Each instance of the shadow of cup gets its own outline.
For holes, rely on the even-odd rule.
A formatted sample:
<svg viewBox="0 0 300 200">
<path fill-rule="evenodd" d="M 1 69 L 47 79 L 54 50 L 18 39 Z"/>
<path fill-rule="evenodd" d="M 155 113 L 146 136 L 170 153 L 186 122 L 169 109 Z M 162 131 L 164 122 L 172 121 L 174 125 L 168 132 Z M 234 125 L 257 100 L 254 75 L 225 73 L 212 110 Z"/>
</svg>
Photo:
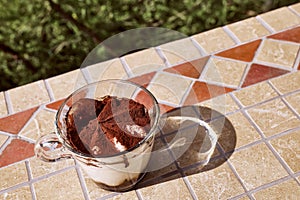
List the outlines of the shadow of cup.
<svg viewBox="0 0 300 200">
<path fill-rule="evenodd" d="M 195 106 L 186 106 L 169 111 L 163 115 L 160 128 L 160 134 L 156 136 L 153 152 L 148 167 L 148 172 L 144 178 L 136 187 L 139 188 L 148 186 L 182 177 L 184 175 L 190 175 L 213 169 L 221 165 L 230 157 L 234 150 L 236 145 L 236 134 L 233 126 L 229 120 L 222 114 L 207 107 Z M 182 118 L 190 118 L 199 119 L 213 130 L 209 131 L 206 126 L 200 125 L 196 122 L 191 120 L 179 120 L 180 116 Z M 214 142 L 212 131 L 217 137 Z"/>
</svg>

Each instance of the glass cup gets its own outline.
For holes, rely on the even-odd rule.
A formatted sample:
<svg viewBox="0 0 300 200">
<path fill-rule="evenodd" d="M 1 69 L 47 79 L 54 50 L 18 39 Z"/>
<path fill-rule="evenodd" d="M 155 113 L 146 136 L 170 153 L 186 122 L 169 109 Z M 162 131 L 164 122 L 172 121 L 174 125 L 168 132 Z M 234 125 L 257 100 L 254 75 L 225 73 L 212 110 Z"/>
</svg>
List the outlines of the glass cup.
<svg viewBox="0 0 300 200">
<path fill-rule="evenodd" d="M 35 150 L 36 156 L 45 161 L 51 162 L 60 160 L 66 158 L 74 158 L 80 166 L 90 178 L 104 189 L 114 191 L 125 191 L 132 188 L 137 182 L 141 180 L 146 171 L 146 168 L 149 161 L 154 141 L 155 134 L 158 132 L 158 126 L 160 114 L 160 110 L 157 102 L 154 96 L 145 88 L 129 81 L 119 80 L 104 80 L 84 86 L 73 93 L 64 101 L 57 112 L 55 121 L 56 131 L 41 137 L 36 143 Z M 131 99 L 144 105 L 147 109 L 151 120 L 149 130 L 144 138 L 138 144 L 133 147 L 115 154 L 107 156 L 96 156 L 76 150 L 67 135 L 67 127 L 66 118 L 68 111 L 72 105 L 79 100 L 84 98 L 99 99 L 107 95 Z"/>
</svg>

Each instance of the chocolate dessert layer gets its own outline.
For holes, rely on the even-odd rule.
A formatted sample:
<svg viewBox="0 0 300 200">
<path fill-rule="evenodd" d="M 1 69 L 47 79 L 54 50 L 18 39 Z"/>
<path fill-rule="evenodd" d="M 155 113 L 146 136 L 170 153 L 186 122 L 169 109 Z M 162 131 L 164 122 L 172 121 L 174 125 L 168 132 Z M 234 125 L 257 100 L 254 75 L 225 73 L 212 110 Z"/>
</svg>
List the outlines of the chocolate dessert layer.
<svg viewBox="0 0 300 200">
<path fill-rule="evenodd" d="M 81 99 L 72 105 L 69 110 L 66 117 L 67 131 L 67 136 L 73 148 L 77 151 L 95 156 L 104 155 L 112 155 L 131 148 L 137 145 L 147 134 L 150 128 L 150 118 L 147 110 L 145 106 L 133 100 L 125 98 L 119 98 L 110 96 L 106 96 L 100 100 L 88 99 L 89 98 Z"/>
</svg>

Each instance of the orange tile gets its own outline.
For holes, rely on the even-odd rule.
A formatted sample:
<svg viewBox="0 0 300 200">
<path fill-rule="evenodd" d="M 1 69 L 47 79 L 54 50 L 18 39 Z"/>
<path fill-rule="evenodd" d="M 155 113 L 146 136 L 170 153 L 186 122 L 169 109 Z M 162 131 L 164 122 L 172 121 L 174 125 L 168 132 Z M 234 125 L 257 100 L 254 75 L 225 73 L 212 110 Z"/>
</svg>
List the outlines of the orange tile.
<svg viewBox="0 0 300 200">
<path fill-rule="evenodd" d="M 186 99 L 184 104 L 187 105 L 195 104 L 196 103 L 201 102 L 208 99 L 233 91 L 234 89 L 224 87 L 215 85 L 213 85 L 203 82 L 198 82 L 198 81 L 194 83 L 194 84 L 191 91 Z"/>
<path fill-rule="evenodd" d="M 284 40 L 293 42 L 300 43 L 300 27 L 297 27 L 286 31 L 275 34 L 268 37 L 269 38 L 281 40 Z"/>
<path fill-rule="evenodd" d="M 207 56 L 199 59 L 184 63 L 170 68 L 163 70 L 170 73 L 172 73 L 179 74 L 185 76 L 193 78 L 199 78 L 203 70 L 203 69 L 209 58 L 209 56 Z"/>
<path fill-rule="evenodd" d="M 262 81 L 267 80 L 271 78 L 279 76 L 288 72 L 288 71 L 271 67 L 258 64 L 252 64 L 250 69 L 248 73 L 242 86 L 243 87 L 245 87 Z"/>
<path fill-rule="evenodd" d="M 58 110 L 60 106 L 64 101 L 66 99 L 62 99 L 48 104 L 47 103 L 46 107 L 51 109 Z"/>
<path fill-rule="evenodd" d="M 242 45 L 239 46 L 216 54 L 218 56 L 230 58 L 248 62 L 251 62 L 254 57 L 255 53 L 259 46 L 261 42 L 261 40 L 258 40 Z"/>
<path fill-rule="evenodd" d="M 18 133 L 30 118 L 35 111 L 36 111 L 38 107 L 36 107 L 28 110 L 11 115 L 0 119 L 0 130 L 14 134 L 18 134 Z"/>
<path fill-rule="evenodd" d="M 0 167 L 6 166 L 13 163 L 23 160 L 30 157 L 34 156 L 34 144 L 27 142 L 23 140 L 17 139 L 13 139 L 10 144 L 6 147 L 0 155 Z"/>
<path fill-rule="evenodd" d="M 163 114 L 168 112 L 176 108 L 174 107 L 163 104 L 159 104 L 160 109 L 160 113 Z"/>
<path fill-rule="evenodd" d="M 147 87 L 149 83 L 150 83 L 156 72 L 152 72 L 139 76 L 129 79 L 129 81 L 130 81 L 143 86 L 146 87 Z"/>
</svg>

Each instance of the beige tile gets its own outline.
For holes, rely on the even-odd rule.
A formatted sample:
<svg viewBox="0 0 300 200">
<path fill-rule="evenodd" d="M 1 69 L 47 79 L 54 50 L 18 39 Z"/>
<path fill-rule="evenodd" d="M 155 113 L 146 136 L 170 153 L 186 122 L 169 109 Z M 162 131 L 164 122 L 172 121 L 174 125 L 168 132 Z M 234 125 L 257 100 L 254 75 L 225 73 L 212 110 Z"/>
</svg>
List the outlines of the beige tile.
<svg viewBox="0 0 300 200">
<path fill-rule="evenodd" d="M 168 62 L 173 65 L 173 64 L 180 63 L 185 61 L 189 61 L 194 59 L 199 58 L 202 56 L 198 49 L 194 46 L 190 38 L 187 38 L 183 39 L 161 45 L 160 47 L 164 54 L 167 58 Z"/>
<path fill-rule="evenodd" d="M 65 172 L 54 175 L 47 178 L 34 183 L 34 186 L 36 194 L 37 199 L 47 199 L 56 200 L 64 199 L 73 200 L 77 199 L 80 200 L 84 199 L 84 197 L 82 191 L 77 174 L 74 168 Z"/>
<path fill-rule="evenodd" d="M 265 189 L 259 191 L 253 194 L 256 199 L 295 199 L 295 200 L 299 198 L 300 196 L 300 186 L 292 179 L 283 182 Z"/>
<path fill-rule="evenodd" d="M 164 182 L 154 185 L 150 186 L 140 189 L 140 191 L 143 197 L 143 199 L 147 200 L 154 199 L 192 199 L 192 197 L 182 178 L 178 178 L 170 181 Z"/>
<path fill-rule="evenodd" d="M 29 160 L 29 162 L 30 166 L 32 175 L 33 177 L 34 178 L 48 174 L 65 168 L 74 165 L 74 163 L 73 159 L 69 159 L 55 162 L 47 162 L 43 161 L 36 157 L 34 157 Z"/>
<path fill-rule="evenodd" d="M 32 199 L 32 195 L 30 189 L 30 187 L 28 186 L 23 186 L 25 187 L 16 188 L 18 189 L 14 190 L 0 194 L 0 199 L 9 200 L 17 200 L 21 199 L 23 200 Z"/>
<path fill-rule="evenodd" d="M 230 160 L 247 189 L 253 189 L 264 184 L 268 183 L 288 175 L 287 173 L 272 153 L 264 143 L 261 143 L 246 149 L 233 153 L 229 159 Z"/>
<path fill-rule="evenodd" d="M 38 81 L 32 83 L 15 88 L 8 90 L 7 93 L 9 94 L 11 102 L 13 109 L 14 112 L 17 112 L 25 110 L 29 108 L 37 106 L 41 104 L 46 103 L 50 101 L 49 96 L 44 83 L 43 81 Z"/>
<path fill-rule="evenodd" d="M 256 58 L 259 61 L 271 63 L 290 68 L 292 68 L 296 59 L 299 48 L 299 45 L 287 43 L 285 43 L 281 41 L 275 40 L 267 39 L 263 41 L 262 46 Z"/>
<path fill-rule="evenodd" d="M 3 116 L 7 115 L 8 114 L 7 109 L 6 103 L 5 99 L 4 94 L 3 92 L 0 92 L 0 117 Z"/>
<path fill-rule="evenodd" d="M 226 49 L 235 45 L 235 43 L 226 33 L 222 28 L 215 28 L 217 29 L 210 30 L 206 32 L 202 33 L 192 36 L 208 54 L 210 54 L 214 52 Z"/>
<path fill-rule="evenodd" d="M 245 145 L 256 141 L 261 139 L 261 137 L 257 131 L 255 129 L 245 117 L 242 113 L 238 112 L 231 115 L 228 115 L 227 117 L 234 127 L 236 136 L 236 148 L 238 148 Z"/>
<path fill-rule="evenodd" d="M 296 3 L 298 4 L 294 4 L 291 6 L 290 7 L 294 10 L 299 14 L 300 14 L 300 3 Z"/>
<path fill-rule="evenodd" d="M 0 133 L 0 147 L 3 145 L 8 138 L 8 136 L 2 135 Z"/>
<path fill-rule="evenodd" d="M 237 179 L 231 170 L 226 163 L 224 163 L 218 167 L 208 171 L 188 176 L 188 180 L 190 181 L 191 185 L 195 192 L 198 199 L 228 199 L 244 192 L 242 187 Z"/>
<path fill-rule="evenodd" d="M 285 75 L 282 76 L 271 80 L 271 82 L 279 91 L 279 92 L 283 94 L 294 91 L 298 89 L 300 89 L 300 71 L 299 71 Z"/>
<path fill-rule="evenodd" d="M 300 22 L 300 18 L 286 7 L 282 7 L 282 8 L 277 9 L 260 15 L 261 18 L 276 31 L 278 31 L 286 29 L 286 28 L 298 25 Z"/>
<path fill-rule="evenodd" d="M 240 200 L 250 200 L 250 198 L 246 195 L 244 196 L 243 196 L 237 199 Z"/>
<path fill-rule="evenodd" d="M 242 105 L 246 107 L 249 106 L 262 102 L 277 96 L 277 94 L 271 87 L 268 83 L 264 82 L 262 82 L 249 87 L 244 88 L 241 90 L 234 92 L 234 94 L 242 104 Z"/>
<path fill-rule="evenodd" d="M 65 98 L 71 94 L 72 92 L 86 84 L 86 82 L 82 74 L 79 69 L 63 74 L 47 79 L 47 81 L 50 86 L 55 100 L 59 100 L 60 99 Z"/>
<path fill-rule="evenodd" d="M 294 131 L 290 133 L 274 139 L 270 141 L 272 145 L 284 160 L 288 165 L 294 172 L 299 172 L 300 170 L 300 164 L 299 166 L 300 160 L 300 156 L 299 158 L 300 152 L 300 131 L 298 130 L 299 131 Z"/>
<path fill-rule="evenodd" d="M 238 87 L 241 81 L 244 71 L 247 66 L 245 63 L 238 62 L 216 58 L 212 58 L 207 65 L 207 70 L 204 75 L 203 78 L 207 81 L 215 82 L 227 85 L 227 86 Z"/>
<path fill-rule="evenodd" d="M 155 97 L 161 100 L 176 104 L 178 105 L 180 102 L 183 96 L 189 87 L 192 81 L 187 79 L 182 78 L 171 74 L 163 73 L 158 73 L 152 80 L 152 81 L 148 87 L 148 88 L 152 93 Z"/>
<path fill-rule="evenodd" d="M 248 110 L 248 112 L 253 120 L 259 127 L 266 136 L 268 137 L 281 132 L 297 127 L 300 125 L 300 121 L 288 107 L 279 99 L 276 99 L 271 101 L 254 107 Z"/>
<path fill-rule="evenodd" d="M 87 175 L 84 171 L 80 169 L 81 173 L 82 172 L 84 179 L 88 194 L 90 199 L 93 200 L 99 198 L 100 198 L 107 195 L 112 193 L 112 192 L 105 190 L 101 188 L 93 181 Z"/>
<path fill-rule="evenodd" d="M 28 181 L 28 177 L 26 167 L 24 162 L 20 162 L 15 164 L 0 168 L 0 175 L 1 179 L 0 184 L 0 190 L 2 190 L 18 184 L 21 183 Z"/>
<path fill-rule="evenodd" d="M 298 114 L 299 116 L 300 114 L 300 103 L 299 105 L 300 99 L 300 92 L 299 92 L 292 94 L 285 97 L 285 98 L 287 101 Z"/>
<path fill-rule="evenodd" d="M 124 79 L 128 78 L 127 74 L 120 60 L 121 59 L 115 59 L 111 60 L 92 65 L 85 68 L 83 69 L 89 72 L 88 73 L 90 77 L 92 82 L 109 79 Z"/>
<path fill-rule="evenodd" d="M 198 105 L 210 108 L 224 115 L 228 113 L 232 112 L 239 109 L 239 107 L 238 106 L 230 96 L 231 95 L 225 94 L 224 94 L 211 99 L 205 101 L 198 104 L 196 105 Z"/>
<path fill-rule="evenodd" d="M 270 33 L 261 23 L 260 24 L 256 18 L 251 18 L 241 21 L 228 25 L 228 27 L 237 37 L 241 42 L 244 42 L 260 38 L 263 36 L 270 34 Z"/>
<path fill-rule="evenodd" d="M 124 56 L 124 58 L 131 71 L 134 75 L 139 75 L 154 71 L 155 71 L 164 67 L 164 63 L 162 59 L 159 56 L 154 48 L 150 48 L 150 49 L 143 50 L 136 53 L 131 54 Z"/>
<path fill-rule="evenodd" d="M 113 198 L 109 198 L 107 199 L 114 200 L 138 200 L 139 198 L 137 196 L 135 191 L 129 191 L 131 192 L 127 192 L 119 193 L 118 195 L 111 197 Z"/>
<path fill-rule="evenodd" d="M 45 110 L 41 109 L 43 110 L 39 110 L 38 112 L 30 122 L 20 133 L 20 135 L 24 136 L 31 139 L 36 140 L 42 136 L 43 135 L 48 134 L 54 131 L 55 131 L 55 126 L 54 121 L 55 123 L 55 117 L 56 113 Z"/>
</svg>

